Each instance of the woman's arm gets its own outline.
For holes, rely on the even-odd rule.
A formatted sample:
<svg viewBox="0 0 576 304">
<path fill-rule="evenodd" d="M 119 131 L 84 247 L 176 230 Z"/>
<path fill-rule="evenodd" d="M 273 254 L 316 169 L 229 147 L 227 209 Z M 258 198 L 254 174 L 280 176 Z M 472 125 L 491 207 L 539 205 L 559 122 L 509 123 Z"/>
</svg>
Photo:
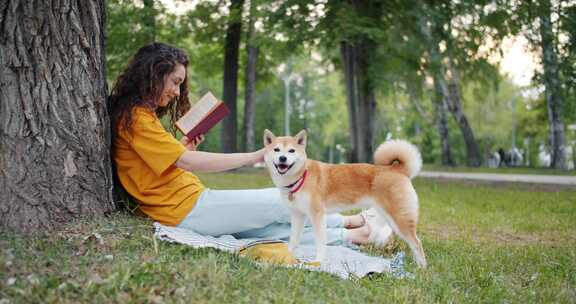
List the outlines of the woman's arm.
<svg viewBox="0 0 576 304">
<path fill-rule="evenodd" d="M 262 161 L 264 156 L 264 149 L 263 149 L 249 153 L 215 153 L 199 151 L 185 151 L 176 162 L 175 166 L 188 171 L 197 172 L 217 172 L 224 171 L 240 167 L 246 165 L 250 165 Z"/>
</svg>

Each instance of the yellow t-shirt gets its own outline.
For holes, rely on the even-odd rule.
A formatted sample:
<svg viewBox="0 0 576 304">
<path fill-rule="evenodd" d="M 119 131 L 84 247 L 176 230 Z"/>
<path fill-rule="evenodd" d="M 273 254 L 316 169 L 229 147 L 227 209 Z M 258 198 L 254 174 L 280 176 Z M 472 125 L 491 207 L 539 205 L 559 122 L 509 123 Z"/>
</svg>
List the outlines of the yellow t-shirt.
<svg viewBox="0 0 576 304">
<path fill-rule="evenodd" d="M 116 137 L 114 149 L 114 158 L 119 178 L 126 191 L 139 201 L 139 209 L 154 220 L 166 225 L 175 226 L 179 224 L 193 208 L 204 187 L 200 181 L 194 174 L 174 166 L 174 162 L 187 150 L 178 140 L 165 130 L 155 113 L 147 108 L 137 107 L 133 110 L 132 125 L 132 135 L 120 130 Z"/>
</svg>

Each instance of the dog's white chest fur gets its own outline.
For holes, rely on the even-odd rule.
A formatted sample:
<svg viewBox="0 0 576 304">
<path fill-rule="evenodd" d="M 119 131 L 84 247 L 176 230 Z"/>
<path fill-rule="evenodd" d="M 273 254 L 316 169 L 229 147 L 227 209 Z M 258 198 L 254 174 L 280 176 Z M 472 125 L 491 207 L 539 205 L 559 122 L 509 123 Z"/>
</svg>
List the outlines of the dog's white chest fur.
<svg viewBox="0 0 576 304">
<path fill-rule="evenodd" d="M 305 214 L 309 214 L 310 206 L 310 195 L 306 190 L 302 190 L 292 194 L 293 198 L 291 201 L 289 198 L 289 194 L 287 193 L 283 194 L 284 200 L 284 201 L 288 206 L 290 209 L 297 210 Z"/>
</svg>

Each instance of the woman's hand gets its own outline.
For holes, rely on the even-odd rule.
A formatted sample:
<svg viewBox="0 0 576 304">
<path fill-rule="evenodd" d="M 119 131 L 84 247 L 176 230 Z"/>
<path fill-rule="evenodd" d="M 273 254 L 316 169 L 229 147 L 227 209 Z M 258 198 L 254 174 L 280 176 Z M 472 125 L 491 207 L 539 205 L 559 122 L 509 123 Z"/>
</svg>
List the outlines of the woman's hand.
<svg viewBox="0 0 576 304">
<path fill-rule="evenodd" d="M 203 142 L 205 138 L 204 139 L 204 135 L 200 135 L 191 140 L 186 136 L 183 136 L 180 141 L 186 148 L 187 150 L 192 151 L 196 151 L 199 144 Z"/>
<path fill-rule="evenodd" d="M 264 148 L 263 148 L 259 150 L 252 153 L 254 154 L 255 158 L 250 164 L 251 165 L 253 165 L 257 163 L 264 162 L 264 160 L 265 152 L 266 152 Z"/>
</svg>

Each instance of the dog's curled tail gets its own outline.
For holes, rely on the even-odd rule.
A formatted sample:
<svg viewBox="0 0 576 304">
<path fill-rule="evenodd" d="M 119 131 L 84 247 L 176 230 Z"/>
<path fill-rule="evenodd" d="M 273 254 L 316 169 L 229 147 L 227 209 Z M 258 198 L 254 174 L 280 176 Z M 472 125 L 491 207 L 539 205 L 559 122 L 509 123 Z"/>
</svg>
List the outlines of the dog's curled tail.
<svg viewBox="0 0 576 304">
<path fill-rule="evenodd" d="M 374 163 L 377 165 L 393 165 L 396 160 L 400 163 L 395 165 L 406 175 L 410 178 L 415 177 L 420 172 L 422 165 L 422 161 L 420 153 L 417 147 L 407 141 L 401 140 L 390 140 L 381 144 L 376 150 L 374 154 Z"/>
</svg>

